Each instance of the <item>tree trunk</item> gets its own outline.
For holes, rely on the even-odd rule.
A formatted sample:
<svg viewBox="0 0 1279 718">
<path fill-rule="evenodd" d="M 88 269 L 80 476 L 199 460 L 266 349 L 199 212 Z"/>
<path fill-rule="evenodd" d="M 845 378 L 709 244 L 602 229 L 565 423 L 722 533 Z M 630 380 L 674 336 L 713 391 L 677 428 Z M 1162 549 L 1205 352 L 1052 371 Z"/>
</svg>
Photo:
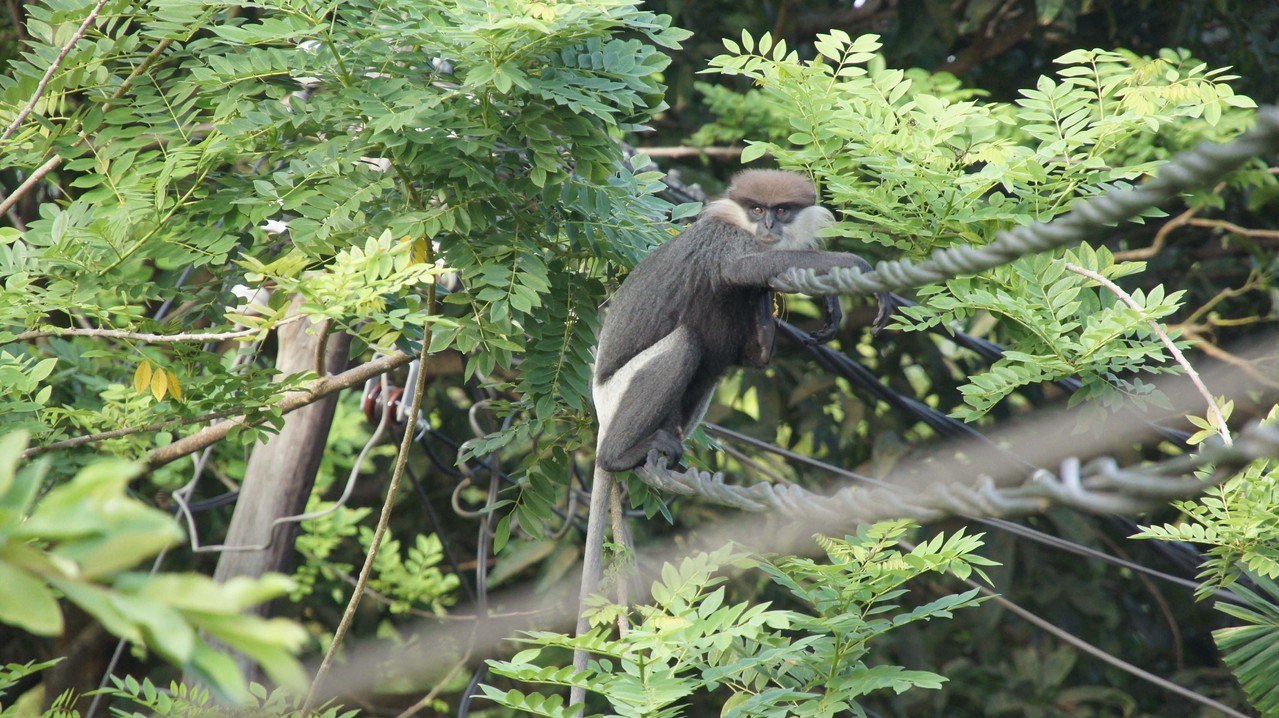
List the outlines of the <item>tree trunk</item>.
<svg viewBox="0 0 1279 718">
<path fill-rule="evenodd" d="M 276 519 L 301 513 L 305 508 L 320 464 L 338 398 L 337 393 L 287 415 L 281 431 L 256 447 L 251 455 L 225 542 L 229 546 L 270 544 L 266 549 L 251 551 L 228 551 L 221 554 L 213 577 L 221 583 L 238 576 L 257 577 L 269 572 L 291 571 L 294 545 L 299 528 L 295 521 L 270 528 Z M 318 325 L 302 320 L 279 329 L 276 366 L 283 375 L 314 369 L 317 344 L 321 339 Z M 346 369 L 350 342 L 349 334 L 339 333 L 329 337 L 326 349 L 326 371 L 331 374 Z M 256 607 L 255 614 L 268 615 L 269 609 L 266 604 Z M 251 667 L 240 657 L 241 666 L 252 681 Z"/>
</svg>

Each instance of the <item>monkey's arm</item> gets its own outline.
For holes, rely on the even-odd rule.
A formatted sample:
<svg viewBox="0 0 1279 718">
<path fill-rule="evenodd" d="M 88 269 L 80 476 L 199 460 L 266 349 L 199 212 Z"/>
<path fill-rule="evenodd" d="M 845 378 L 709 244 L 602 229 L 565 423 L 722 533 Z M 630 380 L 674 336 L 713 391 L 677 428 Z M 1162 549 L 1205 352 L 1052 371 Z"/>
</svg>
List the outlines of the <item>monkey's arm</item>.
<svg viewBox="0 0 1279 718">
<path fill-rule="evenodd" d="M 721 279 L 731 285 L 768 288 L 772 280 L 791 268 L 812 269 L 818 272 L 827 272 L 836 267 L 848 267 L 857 268 L 865 272 L 871 270 L 870 264 L 855 254 L 817 250 L 773 250 L 744 255 L 725 263 L 721 268 Z"/>
<path fill-rule="evenodd" d="M 867 273 L 872 270 L 871 265 L 859 256 L 849 253 L 814 250 L 775 250 L 744 255 L 721 266 L 721 279 L 731 285 L 770 288 L 771 281 L 784 272 L 792 268 L 812 269 L 820 273 L 827 272 L 836 267 L 852 267 Z M 812 335 L 814 343 L 822 343 L 832 338 L 842 317 L 842 312 L 835 297 L 826 297 L 825 304 L 828 320 L 827 325 Z M 885 326 L 891 316 L 893 306 L 887 294 L 876 294 L 879 310 L 872 329 L 877 332 Z"/>
</svg>

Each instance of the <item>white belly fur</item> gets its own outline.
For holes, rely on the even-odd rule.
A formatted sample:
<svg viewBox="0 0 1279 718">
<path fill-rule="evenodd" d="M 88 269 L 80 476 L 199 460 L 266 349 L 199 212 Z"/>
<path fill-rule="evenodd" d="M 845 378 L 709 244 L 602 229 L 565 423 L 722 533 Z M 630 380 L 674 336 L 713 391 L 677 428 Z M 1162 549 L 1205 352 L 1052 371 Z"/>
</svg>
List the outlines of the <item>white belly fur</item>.
<svg viewBox="0 0 1279 718">
<path fill-rule="evenodd" d="M 638 354 L 607 380 L 601 383 L 593 379 L 592 390 L 596 413 L 599 424 L 598 444 L 602 444 L 607 434 L 611 423 L 619 407 L 624 394 L 631 385 L 636 375 L 661 356 L 688 342 L 687 329 L 680 327 Z"/>
</svg>

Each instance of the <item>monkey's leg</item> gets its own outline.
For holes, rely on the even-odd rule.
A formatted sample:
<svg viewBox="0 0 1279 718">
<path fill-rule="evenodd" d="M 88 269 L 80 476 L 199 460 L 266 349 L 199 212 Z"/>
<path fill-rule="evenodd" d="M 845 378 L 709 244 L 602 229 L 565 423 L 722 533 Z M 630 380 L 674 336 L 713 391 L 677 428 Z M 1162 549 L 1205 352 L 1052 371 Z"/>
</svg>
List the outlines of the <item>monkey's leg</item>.
<svg viewBox="0 0 1279 718">
<path fill-rule="evenodd" d="M 595 384 L 593 393 L 600 425 L 596 464 L 610 472 L 631 469 L 644 463 L 650 450 L 656 449 L 677 461 L 682 455 L 682 404 L 702 356 L 702 347 L 693 333 L 682 326 L 639 354 L 605 381 Z"/>
<path fill-rule="evenodd" d="M 589 632 L 589 621 L 583 616 L 587 598 L 597 592 L 601 574 L 604 533 L 609 521 L 610 496 L 616 488 L 612 472 L 633 468 L 645 462 L 649 451 L 655 448 L 677 460 L 682 453 L 682 444 L 679 438 L 681 411 L 684 396 L 701 360 L 702 348 L 690 331 L 680 327 L 637 356 L 606 380 L 595 384 L 593 391 L 600 428 L 583 559 L 583 573 L 579 596 L 577 636 Z M 589 656 L 585 650 L 575 650 L 574 667 L 577 672 L 586 671 Z M 570 692 L 570 705 L 584 703 L 585 690 L 574 686 Z"/>
</svg>

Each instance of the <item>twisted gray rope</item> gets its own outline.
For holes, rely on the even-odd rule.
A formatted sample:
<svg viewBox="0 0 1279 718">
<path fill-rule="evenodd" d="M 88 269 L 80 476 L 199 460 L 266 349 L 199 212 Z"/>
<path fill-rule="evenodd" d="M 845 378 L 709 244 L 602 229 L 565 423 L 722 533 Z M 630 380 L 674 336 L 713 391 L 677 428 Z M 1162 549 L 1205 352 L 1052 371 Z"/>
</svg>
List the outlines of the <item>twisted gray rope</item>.
<svg viewBox="0 0 1279 718">
<path fill-rule="evenodd" d="M 949 248 L 937 251 L 928 260 L 915 264 L 908 260 L 885 261 L 878 264 L 873 271 L 864 273 L 852 268 L 838 268 L 820 276 L 813 270 L 790 269 L 772 282 L 773 288 L 780 291 L 824 295 L 836 294 L 863 295 L 918 287 L 996 267 L 1025 255 L 1078 243 L 1102 228 L 1119 223 L 1191 189 L 1212 184 L 1250 159 L 1269 151 L 1279 150 L 1279 107 L 1268 106 L 1258 110 L 1255 128 L 1227 144 L 1202 144 L 1193 150 L 1182 153 L 1159 169 L 1157 176 L 1136 187 L 1117 185 L 1102 195 L 1079 201 L 1072 210 L 1048 222 L 1040 222 L 1003 231 L 988 245 Z"/>
<path fill-rule="evenodd" d="M 1133 514 L 1157 508 L 1171 500 L 1191 498 L 1224 481 L 1241 468 L 1260 458 L 1279 459 L 1279 426 L 1256 424 L 1244 429 L 1233 446 L 1211 446 L 1195 454 L 1137 468 L 1121 468 L 1112 457 L 1102 457 L 1082 463 L 1076 457 L 1064 460 L 1057 474 L 1044 470 L 1035 471 L 1021 486 L 997 488 L 989 477 L 972 486 L 941 482 L 921 491 L 914 487 L 908 491 L 891 486 L 844 488 L 831 495 L 821 495 L 798 486 L 761 483 L 750 486 L 725 485 L 722 474 L 689 469 L 678 473 L 667 469 L 663 455 L 650 452 L 648 463 L 633 472 L 645 483 L 656 490 L 683 495 L 697 495 L 712 502 L 746 511 L 778 513 L 798 520 L 825 522 L 849 526 L 895 518 L 909 518 L 925 522 L 956 515 L 987 518 L 1016 516 L 1042 512 L 1054 503 L 1099 514 Z M 1197 469 L 1212 466 L 1212 475 L 1204 481 L 1192 475 Z"/>
</svg>

